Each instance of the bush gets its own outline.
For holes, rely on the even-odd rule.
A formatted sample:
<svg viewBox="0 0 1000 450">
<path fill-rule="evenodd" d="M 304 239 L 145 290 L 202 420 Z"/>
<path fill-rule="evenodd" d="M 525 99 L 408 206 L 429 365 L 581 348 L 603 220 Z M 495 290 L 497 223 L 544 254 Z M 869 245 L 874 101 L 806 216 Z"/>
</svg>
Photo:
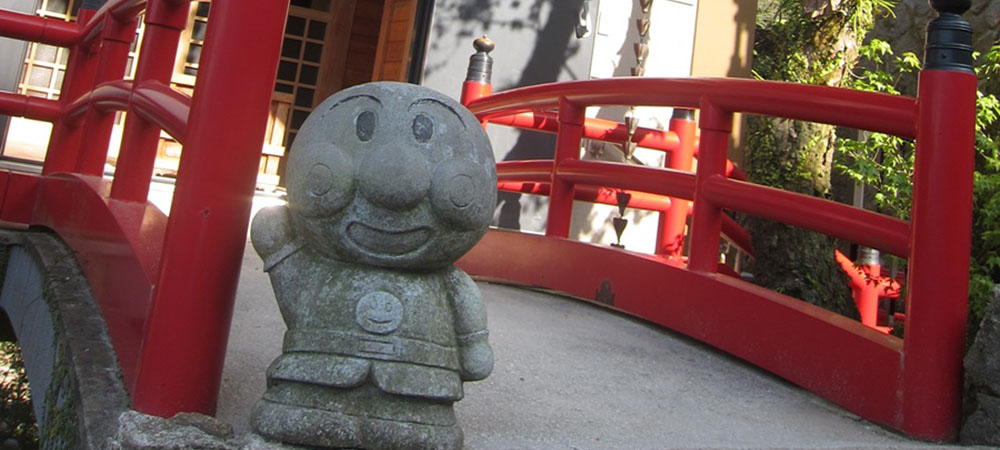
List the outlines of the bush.
<svg viewBox="0 0 1000 450">
<path fill-rule="evenodd" d="M 33 412 L 27 378 L 25 372 L 19 346 L 15 343 L 7 342 L 0 342 L 0 444 L 12 438 L 17 441 L 22 449 L 33 449 L 39 446 L 37 425 Z"/>
</svg>

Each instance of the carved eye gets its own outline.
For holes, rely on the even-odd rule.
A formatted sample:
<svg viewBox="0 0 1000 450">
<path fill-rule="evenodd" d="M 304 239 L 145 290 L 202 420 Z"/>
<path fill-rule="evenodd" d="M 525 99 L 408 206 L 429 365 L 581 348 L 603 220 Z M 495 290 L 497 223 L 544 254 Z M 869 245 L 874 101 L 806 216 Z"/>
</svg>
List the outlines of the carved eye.
<svg viewBox="0 0 1000 450">
<path fill-rule="evenodd" d="M 359 139 L 364 142 L 370 141 L 374 134 L 376 126 L 376 115 L 371 111 L 365 111 L 358 115 L 355 121 L 356 127 L 356 133 Z"/>
<path fill-rule="evenodd" d="M 418 114 L 414 119 L 412 125 L 412 131 L 416 140 L 421 143 L 425 143 L 432 138 L 434 125 L 432 119 L 423 114 Z"/>
</svg>

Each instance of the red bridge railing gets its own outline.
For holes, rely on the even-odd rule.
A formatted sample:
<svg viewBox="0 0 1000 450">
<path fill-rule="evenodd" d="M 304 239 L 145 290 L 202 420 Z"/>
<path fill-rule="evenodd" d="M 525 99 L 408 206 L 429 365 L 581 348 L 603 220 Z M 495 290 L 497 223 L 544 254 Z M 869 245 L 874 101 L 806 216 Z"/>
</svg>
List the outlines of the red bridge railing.
<svg viewBox="0 0 1000 450">
<path fill-rule="evenodd" d="M 251 9 L 239 0 L 214 0 L 195 90 L 191 97 L 172 89 L 169 84 L 180 34 L 187 23 L 189 0 L 109 0 L 97 11 L 82 9 L 76 24 L 0 10 L 0 35 L 70 48 L 60 102 L 0 92 L 0 113 L 54 122 L 41 177 L 7 171 L 0 174 L 0 219 L 55 230 L 75 252 L 106 320 L 134 408 L 166 417 L 180 411 L 214 412 L 255 183 L 288 2 L 279 0 L 256 0 Z M 169 218 L 146 201 L 160 129 L 184 144 Z M 115 112 L 128 111 L 114 181 L 102 178 Z M 143 12 L 146 27 L 134 80 L 122 80 L 138 18 Z"/>
<path fill-rule="evenodd" d="M 874 421 L 929 440 L 955 437 L 960 403 L 961 368 L 966 312 L 976 76 L 947 68 L 922 71 L 917 99 L 822 87 L 728 79 L 617 79 L 540 85 L 492 95 L 488 83 L 467 82 L 463 100 L 484 120 L 558 132 L 553 161 L 505 163 L 497 167 L 502 182 L 551 196 L 546 237 L 494 230 L 460 263 L 473 274 L 559 290 L 581 297 L 594 299 L 714 345 L 784 377 Z M 0 92 L 0 113 L 54 122 L 42 175 L 0 172 L 0 220 L 54 229 L 76 253 L 105 317 L 135 408 L 167 417 L 178 411 L 214 411 L 254 184 L 288 2 L 279 0 L 259 0 L 250 8 L 236 0 L 214 0 L 195 91 L 190 98 L 169 88 L 169 75 L 188 5 L 184 0 L 110 0 L 98 11 L 82 10 L 77 25 L 0 10 L 0 35 L 70 48 L 70 56 L 60 102 Z M 727 165 L 726 148 L 735 112 L 785 117 L 841 125 L 916 139 L 914 204 L 910 223 L 822 200 L 747 183 Z M 718 252 L 722 230 L 739 234 L 722 209 L 740 211 L 819 231 L 909 259 L 905 340 L 889 336 L 822 309 L 719 273 Z M 584 107 L 592 105 L 670 106 L 700 110 L 697 173 L 670 163 L 677 171 L 579 160 L 581 138 L 621 139 L 621 126 L 585 118 Z M 634 201 L 674 216 L 662 223 L 658 254 L 677 255 L 669 240 L 688 213 L 668 206 L 670 198 L 694 201 L 688 262 L 567 240 L 574 198 L 609 199 L 606 189 L 635 191 Z M 169 219 L 146 201 L 158 134 L 162 128 L 185 144 Z M 639 130 L 632 137 L 672 154 L 695 151 L 693 122 L 666 132 Z M 114 111 L 129 111 L 114 181 L 102 177 Z M 134 81 L 121 80 L 138 16 L 145 10 L 146 30 Z"/>
<path fill-rule="evenodd" d="M 699 339 L 788 379 L 868 419 L 918 437 L 943 440 L 956 436 L 960 410 L 967 295 L 976 88 L 977 80 L 971 70 L 924 69 L 917 98 L 808 85 L 734 79 L 668 79 L 624 78 L 556 83 L 526 87 L 493 94 L 487 78 L 476 78 L 473 66 L 463 89 L 463 102 L 485 122 L 558 132 L 553 160 L 498 162 L 500 186 L 550 195 L 545 236 L 493 229 L 460 263 L 471 275 L 561 291 L 610 306 Z M 916 159 L 912 220 L 908 222 L 830 201 L 728 178 L 726 154 L 735 112 L 832 124 L 915 139 Z M 723 210 L 746 213 L 823 233 L 905 258 L 909 261 L 904 340 L 887 335 L 829 311 L 720 273 L 720 236 L 727 218 Z M 585 107 L 609 105 L 665 106 L 700 110 L 699 158 L 696 173 L 580 159 L 581 139 L 599 134 L 586 131 L 598 125 L 584 115 Z M 600 200 L 601 189 L 618 189 L 693 201 L 688 263 L 568 240 L 574 199 Z M 663 149 L 672 152 L 678 145 L 665 134 Z M 523 183 L 545 183 L 544 189 L 523 189 Z M 671 202 L 659 203 L 668 212 Z"/>
</svg>

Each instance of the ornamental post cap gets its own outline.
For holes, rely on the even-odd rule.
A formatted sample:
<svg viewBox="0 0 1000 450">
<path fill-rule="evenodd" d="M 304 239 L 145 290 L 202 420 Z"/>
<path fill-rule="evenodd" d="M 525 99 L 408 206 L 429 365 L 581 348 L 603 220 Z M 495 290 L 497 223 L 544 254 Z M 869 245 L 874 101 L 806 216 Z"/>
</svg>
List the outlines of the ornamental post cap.
<svg viewBox="0 0 1000 450">
<path fill-rule="evenodd" d="M 478 52 L 488 53 L 492 51 L 495 47 L 495 43 L 485 35 L 474 40 L 473 45 L 474 49 Z"/>
<path fill-rule="evenodd" d="M 930 6 L 940 13 L 947 13 L 962 14 L 968 10 L 971 6 L 971 0 L 929 0 Z"/>
</svg>

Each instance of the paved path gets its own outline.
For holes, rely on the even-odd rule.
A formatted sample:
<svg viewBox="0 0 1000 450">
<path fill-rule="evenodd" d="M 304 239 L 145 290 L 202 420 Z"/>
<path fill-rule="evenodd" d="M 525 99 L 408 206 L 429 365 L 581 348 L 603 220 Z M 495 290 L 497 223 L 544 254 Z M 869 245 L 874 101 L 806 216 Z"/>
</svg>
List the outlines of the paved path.
<svg viewBox="0 0 1000 450">
<path fill-rule="evenodd" d="M 492 343 L 497 363 L 492 376 L 483 382 L 466 384 L 466 399 L 456 405 L 468 449 L 642 449 L 665 448 L 912 448 L 926 446 L 888 432 L 771 375 L 695 341 L 590 304 L 525 289 L 479 283 L 488 307 Z M 261 271 L 261 262 L 248 244 L 244 262 L 217 417 L 233 424 L 239 434 L 247 430 L 249 409 L 264 390 L 264 370 L 279 353 L 284 328 L 266 275 Z"/>
</svg>

